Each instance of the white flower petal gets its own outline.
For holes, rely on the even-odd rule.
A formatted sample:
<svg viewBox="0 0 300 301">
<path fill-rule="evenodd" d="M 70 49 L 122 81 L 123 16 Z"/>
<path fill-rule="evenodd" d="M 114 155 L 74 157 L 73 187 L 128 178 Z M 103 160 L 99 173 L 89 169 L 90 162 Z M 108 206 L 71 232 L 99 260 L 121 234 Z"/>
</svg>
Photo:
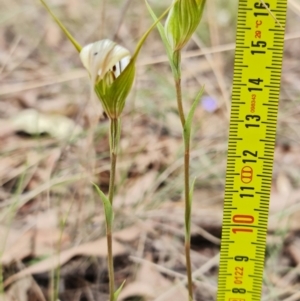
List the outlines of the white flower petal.
<svg viewBox="0 0 300 301">
<path fill-rule="evenodd" d="M 89 57 L 89 54 L 92 47 L 92 44 L 89 44 L 82 48 L 82 49 L 80 53 L 80 58 L 84 66 L 88 71 L 89 69 L 89 64 L 90 66 L 89 59 L 90 61 Z"/>
<path fill-rule="evenodd" d="M 92 82 L 95 83 L 99 80 L 101 80 L 109 70 L 114 71 L 116 78 L 123 71 L 128 64 L 131 57 L 129 51 L 123 47 L 111 41 L 106 39 L 85 46 L 80 53 L 80 57 L 82 62 L 84 66 L 89 72 L 91 76 Z M 121 61 L 124 60 L 124 62 Z"/>
</svg>

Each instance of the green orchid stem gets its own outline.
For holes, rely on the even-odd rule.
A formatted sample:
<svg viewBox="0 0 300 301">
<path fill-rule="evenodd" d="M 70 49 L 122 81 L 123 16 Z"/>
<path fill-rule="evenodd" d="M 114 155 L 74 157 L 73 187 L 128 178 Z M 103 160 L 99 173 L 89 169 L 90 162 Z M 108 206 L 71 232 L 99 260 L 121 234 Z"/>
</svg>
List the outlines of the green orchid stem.
<svg viewBox="0 0 300 301">
<path fill-rule="evenodd" d="M 182 126 L 184 142 L 184 184 L 185 206 L 185 225 L 190 224 L 191 222 L 191 202 L 189 201 L 190 195 L 190 167 L 190 139 L 185 139 L 185 131 L 184 129 L 186 120 L 183 108 L 182 98 L 181 79 L 181 51 L 180 50 L 173 52 L 173 60 L 174 68 L 172 68 L 175 82 L 178 111 Z M 190 250 L 190 234 L 186 234 L 185 241 L 185 250 L 186 264 L 188 283 L 188 287 L 189 301 L 193 301 L 193 289 L 192 272 Z"/>
<path fill-rule="evenodd" d="M 183 129 L 185 125 L 185 118 L 182 101 L 181 82 L 181 51 L 179 50 L 180 51 L 175 51 L 173 54 L 173 67 L 172 69 L 174 77 L 176 90 L 177 101 L 178 111 L 182 126 Z"/>
<path fill-rule="evenodd" d="M 185 189 L 184 187 L 185 201 L 185 223 L 186 225 L 191 223 L 191 203 L 189 199 L 190 197 L 189 193 L 190 191 L 190 184 L 189 186 L 190 180 L 189 174 L 190 156 L 190 141 L 188 140 L 184 145 L 184 183 Z M 193 300 L 193 291 L 192 270 L 191 264 L 190 247 L 190 242 L 191 238 L 189 233 L 185 238 L 185 248 L 186 264 L 188 283 L 189 301 Z"/>
<path fill-rule="evenodd" d="M 182 101 L 181 82 L 181 78 L 175 78 L 175 85 L 176 89 L 177 103 L 178 111 L 180 119 L 182 126 L 183 128 L 185 124 L 185 117 L 183 107 Z"/>
<path fill-rule="evenodd" d="M 117 118 L 112 118 L 114 119 L 110 119 L 110 155 L 111 163 L 110 176 L 109 189 L 108 198 L 111 204 L 113 204 L 114 188 L 115 180 L 115 176 L 117 157 L 118 147 L 120 136 L 120 120 Z"/>
<path fill-rule="evenodd" d="M 110 119 L 110 158 L 111 162 L 110 175 L 109 188 L 108 199 L 112 206 L 113 201 L 115 186 L 115 176 L 116 172 L 117 154 L 120 136 L 120 120 L 116 118 L 114 119 Z M 107 251 L 108 249 L 108 263 L 109 285 L 109 296 L 110 294 L 109 300 L 114 301 L 114 293 L 115 289 L 114 276 L 113 249 L 112 251 L 112 224 L 106 223 Z"/>
<path fill-rule="evenodd" d="M 107 243 L 108 257 L 108 265 L 109 283 L 109 295 L 110 295 L 109 299 L 110 301 L 114 301 L 114 268 L 112 250 L 112 231 L 111 227 L 107 227 L 106 230 Z"/>
</svg>

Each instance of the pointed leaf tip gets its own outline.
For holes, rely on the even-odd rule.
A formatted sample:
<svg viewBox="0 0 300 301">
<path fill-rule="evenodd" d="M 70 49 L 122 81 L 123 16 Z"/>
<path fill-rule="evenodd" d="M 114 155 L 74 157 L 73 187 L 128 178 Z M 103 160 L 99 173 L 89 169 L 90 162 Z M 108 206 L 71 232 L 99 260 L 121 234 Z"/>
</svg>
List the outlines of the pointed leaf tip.
<svg viewBox="0 0 300 301">
<path fill-rule="evenodd" d="M 109 227 L 113 226 L 112 225 L 113 219 L 113 213 L 112 206 L 109 200 L 106 196 L 95 183 L 92 182 L 92 183 L 96 189 L 98 194 L 100 197 L 103 203 L 105 212 L 106 221 Z"/>
<path fill-rule="evenodd" d="M 204 91 L 204 85 L 199 92 L 196 97 L 188 114 L 184 127 L 184 137 L 185 143 L 189 143 L 190 137 L 192 120 L 196 109 L 199 101 Z"/>
<path fill-rule="evenodd" d="M 141 48 L 148 36 L 155 26 L 161 21 L 164 16 L 166 16 L 169 11 L 174 5 L 177 1 L 174 3 L 166 9 L 160 17 L 155 20 L 155 21 L 142 37 L 138 42 L 134 53 L 132 59 L 134 60 L 136 59 Z M 146 1 L 146 5 L 148 4 Z"/>
<path fill-rule="evenodd" d="M 75 39 L 71 34 L 61 22 L 55 15 L 49 7 L 44 0 L 40 0 L 42 4 L 58 25 L 70 41 L 78 52 L 80 52 L 82 48 L 82 47 Z"/>
<path fill-rule="evenodd" d="M 185 221 L 185 231 L 186 229 L 185 236 L 186 240 L 189 240 L 190 238 L 191 220 L 191 215 L 193 199 L 194 188 L 195 186 L 196 176 L 192 181 L 189 193 L 189 206 L 190 210 L 186 216 Z"/>
<path fill-rule="evenodd" d="M 172 63 L 172 51 L 167 39 L 167 37 L 166 37 L 163 25 L 159 22 L 156 25 L 162 40 L 166 50 L 170 63 Z M 154 21 L 155 22 L 159 21 L 158 20 L 158 17 L 157 17 L 149 4 L 147 0 L 145 0 L 146 6 L 150 14 Z"/>
<path fill-rule="evenodd" d="M 114 293 L 113 297 L 113 301 L 117 301 L 120 294 L 126 281 L 127 280 L 124 280 L 121 285 Z"/>
</svg>

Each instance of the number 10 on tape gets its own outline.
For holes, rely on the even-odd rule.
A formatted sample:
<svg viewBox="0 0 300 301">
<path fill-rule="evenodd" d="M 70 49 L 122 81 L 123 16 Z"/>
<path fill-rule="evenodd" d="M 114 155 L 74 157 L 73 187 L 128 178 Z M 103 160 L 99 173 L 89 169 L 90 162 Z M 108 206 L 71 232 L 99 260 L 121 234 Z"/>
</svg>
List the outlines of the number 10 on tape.
<svg viewBox="0 0 300 301">
<path fill-rule="evenodd" d="M 239 0 L 235 59 L 228 150 L 221 250 L 217 301 L 260 301 L 262 285 L 270 195 L 279 97 L 287 0 Z"/>
</svg>

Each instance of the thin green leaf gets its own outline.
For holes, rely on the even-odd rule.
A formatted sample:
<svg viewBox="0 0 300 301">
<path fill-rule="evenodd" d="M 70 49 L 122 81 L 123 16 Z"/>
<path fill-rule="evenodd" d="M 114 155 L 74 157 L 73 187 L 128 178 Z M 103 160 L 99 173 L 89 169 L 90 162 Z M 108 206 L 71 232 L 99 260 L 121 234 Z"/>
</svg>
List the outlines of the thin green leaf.
<svg viewBox="0 0 300 301">
<path fill-rule="evenodd" d="M 160 22 L 158 22 L 156 26 L 157 26 L 159 32 L 162 40 L 165 47 L 169 62 L 173 73 L 176 78 L 180 78 L 180 71 L 176 65 L 174 59 L 174 54 L 168 41 L 166 36 L 164 28 Z M 154 12 L 148 3 L 147 0 L 145 0 L 147 8 L 154 21 L 156 22 L 158 19 Z M 177 2 L 174 2 L 172 8 Z"/>
<path fill-rule="evenodd" d="M 172 51 L 166 36 L 165 31 L 163 26 L 159 21 L 156 25 L 160 35 L 165 47 L 168 57 L 171 63 L 172 59 Z M 157 22 L 158 19 L 151 7 L 147 1 L 148 0 L 145 0 L 146 5 L 149 12 L 154 21 Z"/>
<path fill-rule="evenodd" d="M 112 226 L 113 218 L 113 213 L 112 206 L 110 202 L 106 196 L 95 183 L 92 183 L 95 187 L 99 196 L 103 203 L 105 212 L 106 221 L 108 226 L 110 227 Z"/>
<path fill-rule="evenodd" d="M 194 114 L 199 101 L 204 91 L 204 85 L 199 92 L 196 97 L 188 114 L 184 127 L 184 140 L 186 145 L 188 144 L 190 140 L 191 126 Z"/>
<path fill-rule="evenodd" d="M 177 1 L 170 6 L 167 9 L 152 25 L 142 37 L 137 44 L 136 49 L 133 55 L 132 60 L 135 60 L 137 57 L 140 50 L 146 39 L 155 26 L 162 20 L 162 18 L 166 16 L 169 11 L 174 5 Z"/>
<path fill-rule="evenodd" d="M 55 15 L 45 2 L 44 0 L 40 0 L 43 5 L 49 13 L 53 18 L 58 25 L 64 33 L 74 46 L 78 52 L 80 52 L 82 48 L 82 47 L 75 39 L 71 34 L 61 22 Z"/>
<path fill-rule="evenodd" d="M 120 287 L 115 291 L 113 297 L 113 301 L 117 301 L 118 298 L 120 293 L 121 293 L 121 292 L 126 281 L 127 280 L 124 280 Z"/>
<path fill-rule="evenodd" d="M 185 238 L 188 242 L 190 240 L 190 236 L 191 218 L 191 211 L 193 199 L 193 195 L 194 189 L 196 179 L 195 177 L 191 185 L 189 193 L 189 207 L 190 209 L 185 216 L 185 228 L 186 232 L 185 234 Z"/>
</svg>

